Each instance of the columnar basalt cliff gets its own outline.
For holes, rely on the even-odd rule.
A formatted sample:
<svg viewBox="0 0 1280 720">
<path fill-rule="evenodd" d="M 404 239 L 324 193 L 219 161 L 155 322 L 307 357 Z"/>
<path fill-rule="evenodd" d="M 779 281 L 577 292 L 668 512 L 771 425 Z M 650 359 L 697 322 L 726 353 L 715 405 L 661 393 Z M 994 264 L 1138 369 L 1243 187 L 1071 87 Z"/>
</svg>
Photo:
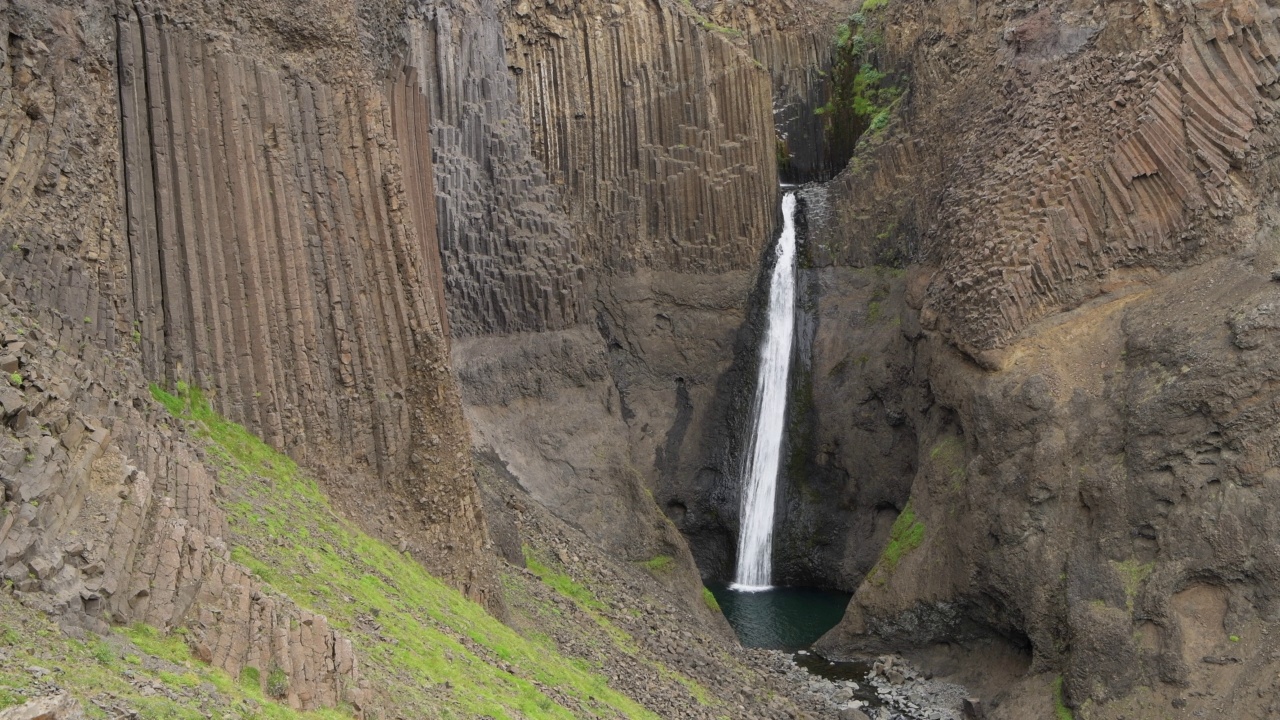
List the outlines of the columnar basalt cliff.
<svg viewBox="0 0 1280 720">
<path fill-rule="evenodd" d="M 409 64 L 422 70 L 417 75 L 421 92 L 430 98 L 434 145 L 433 164 L 436 181 L 439 246 L 444 257 L 449 312 L 454 336 L 563 329 L 587 320 L 580 240 L 565 215 L 563 190 L 550 182 L 541 164 L 530 153 L 530 130 L 521 120 L 517 92 L 507 68 L 497 4 L 492 0 L 460 0 L 456 2 L 411 2 L 404 29 Z"/>
<path fill-rule="evenodd" d="M 456 339 L 453 350 L 477 438 L 540 500 L 623 556 L 640 559 L 673 552 L 666 522 L 653 502 L 679 505 L 680 479 L 723 461 L 709 458 L 702 438 L 726 436 L 723 379 L 737 352 L 748 349 L 740 334 L 757 265 L 777 221 L 775 151 L 769 76 L 732 39 L 696 11 L 673 3 L 629 3 L 612 5 L 520 3 L 502 9 L 509 75 L 495 72 L 495 83 L 514 81 L 520 103 L 503 105 L 520 113 L 510 124 L 531 131 L 510 141 L 527 147 L 550 182 L 565 189 L 562 206 L 574 241 L 566 249 L 540 258 L 548 267 L 583 262 L 582 278 L 594 311 L 559 332 Z M 491 32 L 489 12 L 483 9 L 453 32 Z M 549 207 L 543 217 L 554 219 L 557 208 Z M 506 98 L 496 86 L 489 96 Z"/>
<path fill-rule="evenodd" d="M 22 582 L 35 561 L 44 569 L 24 591 L 48 598 L 46 607 L 113 620 L 190 628 L 218 668 L 279 667 L 298 683 L 298 707 L 333 706 L 355 689 L 351 652 L 317 617 L 271 596 L 246 570 L 230 563 L 209 473 L 179 441 L 155 434 L 153 417 L 109 409 L 127 387 L 137 408 L 150 404 L 138 389 L 144 378 L 165 385 L 185 383 L 205 389 L 217 408 L 322 473 L 333 495 L 374 532 L 405 549 L 475 598 L 501 608 L 470 463 L 470 447 L 442 333 L 442 278 L 434 231 L 434 200 L 416 183 L 431 182 L 426 98 L 413 82 L 415 70 L 387 64 L 384 82 L 375 81 L 376 62 L 351 62 L 360 45 L 307 29 L 309 20 L 356 33 L 354 17 L 292 17 L 293 23 L 231 41 L 226 28 L 248 27 L 265 5 L 210 17 L 182 5 L 55 8 L 23 2 L 6 10 L 3 82 L 4 271 L 12 281 L 6 292 L 31 313 L 32 334 L 8 340 L 15 364 L 8 384 L 44 392 L 37 398 L 4 403 L 14 433 L 5 479 L 4 566 Z M 99 494 L 107 535 L 84 561 L 63 560 L 61 533 L 95 521 L 85 515 Z M 29 376 L 20 355 L 25 342 L 76 353 L 84 364 Z M 61 418 L 58 408 L 87 402 L 97 409 Z M 80 390 L 59 382 L 109 376 Z M 100 464 L 104 486 L 87 490 Z M 388 511 L 407 519 L 389 528 Z M 140 366 L 118 364 L 135 352 Z"/>
<path fill-rule="evenodd" d="M 350 640 L 328 627 L 326 619 L 277 594 L 242 566 L 232 562 L 226 518 L 215 493 L 216 472 L 206 464 L 201 450 L 188 443 L 179 424 L 168 420 L 139 383 L 138 367 L 102 361 L 87 364 L 58 351 L 40 326 L 15 313 L 7 313 L 3 361 L 24 379 L 19 387 L 8 382 L 0 392 L 0 407 L 8 422 L 0 438 L 5 502 L 0 510 L 0 565 L 21 602 L 58 616 L 64 628 L 105 632 L 109 625 L 142 622 L 164 629 L 186 627 L 197 658 L 238 677 L 244 668 L 279 668 L 288 682 L 275 690 L 295 708 L 312 709 L 367 701 Z M 133 396 L 123 403 L 107 386 Z M 7 281 L 0 281 L 0 295 L 7 302 Z"/>
<path fill-rule="evenodd" d="M 1047 6 L 1033 13 L 996 4 L 973 17 L 948 4 L 928 7 L 908 3 L 896 6 L 884 29 L 887 62 L 908 63 L 918 86 L 901 120 L 905 132 L 874 138 L 838 182 L 845 197 L 819 262 L 872 264 L 893 241 L 932 266 L 946 268 L 931 284 L 925 314 L 948 324 L 945 333 L 972 354 L 1007 343 L 1034 320 L 1098 295 L 1113 270 L 1141 267 L 1170 268 L 1239 248 L 1230 223 L 1252 200 L 1249 190 L 1231 185 L 1232 172 L 1258 169 L 1258 151 L 1269 146 L 1275 75 L 1268 64 L 1277 44 L 1271 7 L 1240 6 L 1225 16 L 1116 5 L 1083 9 Z M 960 133 L 952 132 L 960 116 L 969 117 Z"/>
<path fill-rule="evenodd" d="M 672 4 L 633 2 L 612 5 L 605 13 L 585 3 L 517 3 L 507 24 L 510 63 L 517 77 L 526 125 L 534 130 L 532 146 L 552 180 L 567 188 L 571 213 L 584 240 L 583 253 L 593 267 L 617 271 L 651 268 L 706 273 L 753 268 L 775 224 L 776 209 L 767 201 L 776 185 L 769 78 L 730 43 Z"/>
<path fill-rule="evenodd" d="M 439 302 L 443 288 L 437 244 L 417 224 L 431 232 L 434 208 L 419 186 L 405 186 L 405 178 L 429 182 L 426 98 L 412 86 L 412 70 L 383 84 L 324 84 L 302 70 L 282 72 L 217 40 L 201 41 L 163 14 L 124 9 L 117 19 L 125 219 L 129 252 L 129 295 L 118 299 L 150 377 L 189 381 L 209 391 L 217 408 L 300 458 L 330 466 L 336 494 L 359 504 L 369 497 L 367 482 L 415 499 L 430 530 L 411 539 L 416 551 L 482 596 L 486 581 L 471 578 L 484 538 L 456 399 L 448 379 Z"/>
<path fill-rule="evenodd" d="M 888 128 L 865 139 L 849 169 L 831 185 L 832 211 L 816 228 L 811 258 L 829 274 L 887 259 L 914 259 L 875 307 L 890 312 L 901 333 L 858 347 L 826 343 L 823 354 L 834 378 L 849 373 L 837 358 L 861 353 L 871 368 L 886 357 L 900 368 L 896 384 L 859 410 L 910 431 L 915 445 L 909 506 L 841 625 L 820 646 L 829 653 L 913 647 L 937 661 L 944 645 L 1023 659 L 1027 678 L 988 676 L 996 717 L 1029 717 L 1049 706 L 1050 679 L 1062 674 L 1064 700 L 1084 717 L 1156 717 L 1169 708 L 1266 718 L 1272 659 L 1243 638 L 1270 632 L 1274 530 L 1255 508 L 1268 504 L 1267 478 L 1275 472 L 1272 363 L 1258 353 L 1275 344 L 1269 318 L 1276 260 L 1273 147 L 1275 10 L 1260 2 L 1177 7 L 1043 2 L 1032 9 L 1001 3 L 891 3 L 878 19 L 886 40 L 880 57 L 911 76 L 911 93 Z M 823 436 L 839 432 L 840 402 L 818 400 Z M 845 452 L 845 465 L 874 462 L 879 450 Z M 844 302 L 871 303 L 849 288 Z M 886 510 L 908 507 L 886 494 Z"/>
</svg>

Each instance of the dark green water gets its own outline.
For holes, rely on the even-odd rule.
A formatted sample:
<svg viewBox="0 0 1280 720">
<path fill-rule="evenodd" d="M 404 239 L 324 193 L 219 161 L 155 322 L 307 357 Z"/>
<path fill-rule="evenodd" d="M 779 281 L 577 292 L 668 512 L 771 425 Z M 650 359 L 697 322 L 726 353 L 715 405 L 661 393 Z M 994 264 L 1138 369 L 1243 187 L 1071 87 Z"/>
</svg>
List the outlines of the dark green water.
<svg viewBox="0 0 1280 720">
<path fill-rule="evenodd" d="M 743 646 L 793 651 L 807 648 L 841 619 L 852 594 L 842 592 L 801 588 L 776 587 L 757 592 L 742 592 L 734 590 L 723 584 L 708 584 Z"/>
</svg>

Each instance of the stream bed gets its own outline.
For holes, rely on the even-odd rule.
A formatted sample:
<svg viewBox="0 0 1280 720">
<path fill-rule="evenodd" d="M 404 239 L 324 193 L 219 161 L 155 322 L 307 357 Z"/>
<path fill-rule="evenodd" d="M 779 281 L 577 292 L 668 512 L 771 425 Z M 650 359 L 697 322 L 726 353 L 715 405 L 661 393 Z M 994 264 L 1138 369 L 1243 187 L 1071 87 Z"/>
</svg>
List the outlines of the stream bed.
<svg viewBox="0 0 1280 720">
<path fill-rule="evenodd" d="M 851 597 L 849 593 L 809 588 L 774 587 L 758 590 L 739 590 L 723 583 L 707 583 L 743 646 L 783 652 L 786 667 L 785 672 L 791 682 L 822 698 L 837 714 L 832 717 L 878 720 L 960 720 L 960 702 L 965 696 L 964 688 L 924 677 L 899 657 L 859 661 L 833 661 L 811 650 L 812 644 L 840 621 Z"/>
</svg>

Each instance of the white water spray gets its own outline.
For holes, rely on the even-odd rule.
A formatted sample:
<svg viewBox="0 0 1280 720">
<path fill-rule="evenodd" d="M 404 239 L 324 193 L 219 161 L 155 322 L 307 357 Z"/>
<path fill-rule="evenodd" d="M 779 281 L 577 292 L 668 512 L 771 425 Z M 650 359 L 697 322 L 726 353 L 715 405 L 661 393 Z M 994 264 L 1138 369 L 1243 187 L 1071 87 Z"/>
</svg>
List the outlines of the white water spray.
<svg viewBox="0 0 1280 720">
<path fill-rule="evenodd" d="M 736 581 L 731 588 L 744 591 L 764 590 L 770 586 L 774 509 L 785 417 L 788 378 L 795 321 L 795 214 L 797 201 L 794 193 L 788 191 L 782 201 L 784 227 L 777 244 L 777 261 L 771 278 L 765 338 L 761 348 L 757 383 L 753 407 L 754 426 L 748 449 L 740 529 Z"/>
</svg>

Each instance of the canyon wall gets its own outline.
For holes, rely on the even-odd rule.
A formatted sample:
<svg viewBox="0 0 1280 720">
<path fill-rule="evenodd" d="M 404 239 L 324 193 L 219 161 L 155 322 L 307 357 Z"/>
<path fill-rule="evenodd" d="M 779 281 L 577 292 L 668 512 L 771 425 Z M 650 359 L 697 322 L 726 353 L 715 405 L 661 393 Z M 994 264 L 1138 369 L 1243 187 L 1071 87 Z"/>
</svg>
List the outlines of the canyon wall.
<svg viewBox="0 0 1280 720">
<path fill-rule="evenodd" d="M 843 623 L 819 644 L 829 654 L 911 647 L 943 669 L 986 662 L 991 669 L 977 685 L 993 699 L 992 717 L 1028 717 L 1052 707 L 1052 678 L 1062 675 L 1062 699 L 1083 718 L 1160 717 L 1165 709 L 1269 717 L 1274 662 L 1258 640 L 1273 630 L 1275 529 L 1264 513 L 1276 469 L 1273 298 L 1276 261 L 1274 171 L 1275 10 L 1265 3 L 1240 2 L 1171 7 L 1132 3 L 1043 3 L 1031 9 L 1000 2 L 905 3 L 882 9 L 883 59 L 912 79 L 891 126 L 864 139 L 852 164 L 831 186 L 831 211 L 814 226 L 810 258 L 827 275 L 905 257 L 912 262 L 876 306 L 901 328 L 896 335 L 858 346 L 819 331 L 814 357 L 892 356 L 900 370 L 888 393 L 860 406 L 911 435 L 910 503 L 885 495 L 886 548 L 859 587 Z M 820 438 L 850 427 L 848 400 L 815 395 Z M 833 286 L 823 305 L 866 307 L 854 321 L 869 326 L 870 302 L 856 286 Z M 881 450 L 844 451 L 844 466 L 872 466 Z M 809 462 L 825 462 L 820 444 Z"/>
<path fill-rule="evenodd" d="M 315 709 L 349 703 L 361 708 L 370 698 L 351 641 L 329 626 L 326 618 L 298 606 L 232 560 L 227 521 L 215 487 L 218 470 L 207 464 L 204 451 L 186 440 L 182 421 L 173 421 L 151 397 L 134 362 L 103 358 L 87 364 L 63 352 L 41 326 L 19 313 L 7 296 L 8 280 L 0 280 L 0 302 L 5 308 L 3 363 L 24 378 L 19 386 L 7 381 L 0 391 L 0 416 L 6 421 L 0 436 L 0 475 L 6 500 L 0 508 L 0 566 L 19 601 L 57 617 L 64 631 L 84 637 L 87 630 L 106 634 L 113 625 L 143 622 L 164 630 L 183 627 L 196 657 L 238 678 L 245 667 L 258 668 L 260 689 L 266 690 L 268 669 L 279 669 L 287 681 L 271 690 L 294 709 Z"/>
<path fill-rule="evenodd" d="M 461 0 L 435 3 L 411 2 L 402 27 L 408 63 L 417 69 L 418 87 L 430 103 L 439 247 L 444 259 L 446 295 L 453 336 L 564 329 L 588 320 L 581 238 L 566 218 L 564 189 L 551 182 L 542 164 L 530 152 L 530 130 L 521 120 L 519 99 L 507 66 L 497 2 L 490 0 Z"/>
<path fill-rule="evenodd" d="M 502 608 L 471 463 L 471 447 L 445 344 L 445 276 L 436 238 L 429 100 L 418 80 L 428 67 L 406 66 L 396 53 L 399 19 L 363 32 L 357 9 L 336 4 L 294 9 L 279 3 L 7 4 L 0 80 L 3 270 L 16 331 L 6 342 L 4 514 L 1 563 L 26 601 L 98 630 L 104 620 L 187 627 L 208 660 L 236 675 L 243 666 L 282 667 L 292 679 L 295 707 L 321 707 L 361 698 L 351 649 L 323 620 L 277 597 L 230 558 L 210 464 L 176 437 L 148 398 L 146 384 L 201 387 L 218 411 L 296 458 L 319 475 L 338 509 L 495 611 Z M 82 527 L 95 532 L 70 551 L 64 542 Z"/>
<path fill-rule="evenodd" d="M 736 478 L 728 475 L 726 402 L 742 383 L 724 378 L 751 340 L 746 311 L 762 255 L 777 225 L 776 166 L 770 75 L 746 53 L 735 32 L 719 28 L 700 12 L 676 3 L 532 3 L 500 6 L 501 28 L 507 49 L 505 66 L 487 72 L 495 86 L 508 82 L 519 102 L 504 106 L 510 127 L 528 128 L 527 148 L 549 183 L 564 190 L 563 204 L 548 214 L 563 218 L 574 239 L 566 249 L 540 258 L 547 266 L 581 262 L 586 303 L 574 326 L 511 334 L 498 325 L 454 342 L 453 353 L 476 438 L 542 502 L 622 556 L 639 560 L 674 552 L 665 508 L 682 530 L 691 530 L 681 509 L 693 476 L 713 474 L 733 519 L 737 512 Z M 488 10 L 468 23 L 489 26 Z"/>
</svg>

